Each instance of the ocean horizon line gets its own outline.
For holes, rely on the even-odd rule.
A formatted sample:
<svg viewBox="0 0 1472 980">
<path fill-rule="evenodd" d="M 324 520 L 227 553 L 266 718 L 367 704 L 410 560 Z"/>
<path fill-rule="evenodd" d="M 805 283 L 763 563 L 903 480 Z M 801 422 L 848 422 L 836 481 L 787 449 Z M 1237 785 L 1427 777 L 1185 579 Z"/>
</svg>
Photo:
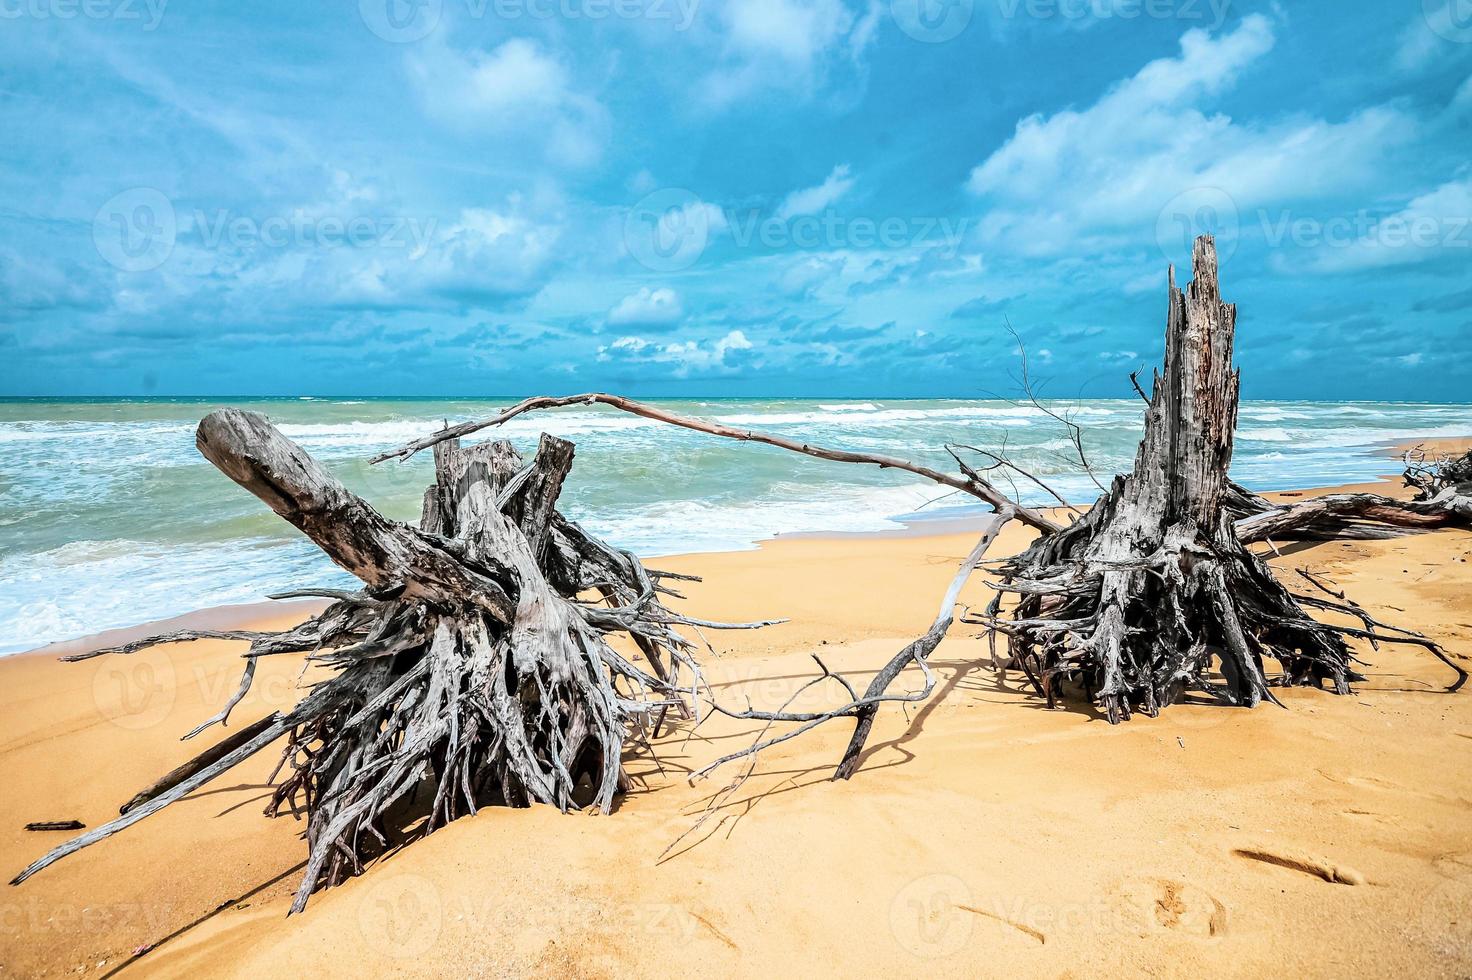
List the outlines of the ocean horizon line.
<svg viewBox="0 0 1472 980">
<path fill-rule="evenodd" d="M 566 397 L 583 391 L 564 394 L 444 394 L 422 395 L 319 394 L 309 393 L 276 394 L 78 395 L 0 395 L 0 404 L 66 402 L 82 404 L 95 403 L 209 403 L 219 401 L 244 402 L 310 400 L 317 401 L 408 402 L 459 401 L 519 401 L 534 397 Z M 653 402 L 690 402 L 779 401 L 843 402 L 876 400 L 889 401 L 958 401 L 1028 403 L 1028 398 L 997 395 L 891 395 L 875 394 L 853 395 L 821 395 L 760 394 L 724 395 L 688 394 L 684 395 L 624 395 L 635 400 Z M 1267 402 L 1284 404 L 1333 405 L 1347 404 L 1472 406 L 1472 399 L 1296 398 L 1242 395 L 1238 401 L 1245 403 Z M 1037 400 L 1044 403 L 1069 402 L 1103 402 L 1134 401 L 1138 396 L 1123 393 L 1111 396 L 1039 396 Z"/>
</svg>

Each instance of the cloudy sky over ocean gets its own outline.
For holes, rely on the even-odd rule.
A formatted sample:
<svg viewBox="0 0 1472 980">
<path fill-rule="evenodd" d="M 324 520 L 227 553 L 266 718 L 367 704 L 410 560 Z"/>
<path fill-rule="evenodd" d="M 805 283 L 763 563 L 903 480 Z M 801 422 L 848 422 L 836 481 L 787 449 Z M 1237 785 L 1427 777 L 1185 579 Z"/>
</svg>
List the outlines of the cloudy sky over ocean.
<svg viewBox="0 0 1472 980">
<path fill-rule="evenodd" d="M 152 0 L 8 0 L 0 6 L 0 215 L 0 394 L 493 394 L 609 388 L 647 395 L 979 396 L 1009 388 L 1014 327 L 1059 395 L 1127 396 L 1127 371 L 1159 359 L 1167 262 L 1186 260 L 1191 233 L 1219 234 L 1226 296 L 1242 307 L 1239 353 L 1248 397 L 1463 400 L 1472 383 L 1472 25 L 1460 0 L 1308 0 L 1286 4 L 1217 0 L 392 0 L 266 5 Z"/>
</svg>

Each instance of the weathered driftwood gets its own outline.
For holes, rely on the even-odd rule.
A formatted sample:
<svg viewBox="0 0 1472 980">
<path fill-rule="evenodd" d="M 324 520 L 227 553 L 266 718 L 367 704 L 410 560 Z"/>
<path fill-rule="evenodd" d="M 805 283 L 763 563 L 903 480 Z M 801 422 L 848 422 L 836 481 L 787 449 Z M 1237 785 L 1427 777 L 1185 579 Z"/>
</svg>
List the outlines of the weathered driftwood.
<svg viewBox="0 0 1472 980">
<path fill-rule="evenodd" d="M 1279 540 L 1381 539 L 1445 527 L 1472 528 L 1472 451 L 1459 458 L 1447 454 L 1430 461 L 1419 447 L 1404 454 L 1403 485 L 1417 490 L 1411 502 L 1364 492 L 1323 495 L 1290 504 L 1276 504 L 1231 484 L 1226 504 L 1235 521 L 1237 536 L 1245 543 Z"/>
<path fill-rule="evenodd" d="M 998 451 L 948 445 L 959 476 L 896 457 L 839 449 L 681 415 L 621 396 L 599 392 L 527 399 L 491 418 L 447 427 L 373 459 L 399 459 L 536 410 L 599 404 L 664 423 L 724 438 L 760 443 L 819 459 L 901 470 L 975 497 L 994 508 L 976 548 L 963 564 L 930 630 L 891 658 L 860 697 L 850 682 L 826 669 L 810 683 L 839 682 L 851 699 L 824 713 L 714 709 L 740 718 L 797 723 L 798 727 L 722 757 L 695 775 L 794 737 L 831 719 L 855 718 L 855 731 L 834 778 L 851 777 L 882 702 L 924 700 L 935 685 L 926 661 L 950 627 L 958 592 L 1004 524 L 1015 518 L 1041 533 L 1036 545 L 1004 566 L 1004 584 L 979 622 L 1011 637 L 1015 660 L 1052 705 L 1065 678 L 1077 678 L 1116 722 L 1138 707 L 1152 713 L 1190 688 L 1204 689 L 1227 703 L 1251 705 L 1271 696 L 1261 656 L 1279 658 L 1288 683 L 1330 683 L 1342 693 L 1354 677 L 1344 636 L 1423 645 L 1458 672 L 1458 689 L 1467 674 L 1435 644 L 1419 634 L 1371 620 L 1353 602 L 1291 595 L 1244 545 L 1272 539 L 1373 538 L 1444 526 L 1472 526 L 1472 482 L 1443 479 L 1414 503 L 1368 494 L 1341 495 L 1279 506 L 1227 480 L 1238 401 L 1238 376 L 1230 367 L 1236 310 L 1218 297 L 1214 242 L 1205 236 L 1195 243 L 1196 281 L 1182 294 L 1171 279 L 1165 375 L 1156 377 L 1154 398 L 1135 385 L 1150 410 L 1134 473 L 1120 478 L 1090 512 L 1066 527 L 1046 513 L 1010 499 L 956 451 L 969 449 L 990 462 L 982 470 L 1004 468 L 1029 480 L 1078 515 L 1053 489 Z M 1077 426 L 1039 402 L 1025 383 L 1030 403 L 1066 426 L 1084 470 L 1092 475 Z M 1298 603 L 1362 619 L 1364 629 L 1318 623 Z M 923 687 L 905 695 L 885 692 L 912 663 L 922 670 Z M 1004 593 L 1018 595 L 1017 612 L 1005 621 L 998 618 Z M 1224 684 L 1207 679 L 1213 657 L 1219 657 Z"/>
<path fill-rule="evenodd" d="M 1417 490 L 1414 499 L 1418 501 L 1426 501 L 1443 498 L 1448 490 L 1453 490 L 1452 496 L 1465 498 L 1472 497 L 1472 449 L 1459 455 L 1451 453 L 1443 453 L 1430 457 L 1422 444 L 1404 453 L 1404 486 Z"/>
<path fill-rule="evenodd" d="M 1414 504 L 1384 509 L 1369 495 L 1318 499 L 1276 508 L 1227 481 L 1237 412 L 1239 375 L 1231 366 L 1236 309 L 1220 300 L 1214 242 L 1204 237 L 1194 244 L 1194 279 L 1183 292 L 1171 272 L 1164 372 L 1156 375 L 1133 472 L 1119 477 L 1083 518 L 1003 563 L 997 597 L 975 621 L 1006 635 L 1013 660 L 1052 706 L 1065 682 L 1075 682 L 1116 723 L 1139 711 L 1153 715 L 1191 690 L 1203 691 L 1228 704 L 1251 706 L 1271 697 L 1263 658 L 1279 661 L 1285 684 L 1327 684 L 1345 694 L 1356 675 L 1344 635 L 1394 642 L 1421 642 L 1466 677 L 1434 644 L 1405 631 L 1378 631 L 1317 622 L 1244 544 L 1291 532 L 1325 532 L 1338 526 L 1330 521 L 1413 520 Z M 1314 596 L 1309 605 L 1362 618 L 1360 609 Z M 1009 593 L 1017 600 L 1004 616 L 1001 603 Z M 1415 526 L 1441 526 L 1441 516 Z"/>
<path fill-rule="evenodd" d="M 1063 527 L 1045 513 L 1010 499 L 951 451 L 962 473 L 954 475 L 896 457 L 824 447 L 758 431 L 738 428 L 673 413 L 651 405 L 608 393 L 587 393 L 573 396 L 529 398 L 490 419 L 448 427 L 374 458 L 372 463 L 408 458 L 416 453 L 501 424 L 527 412 L 579 405 L 600 404 L 678 427 L 735 440 L 765 444 L 819 459 L 906 471 L 977 498 L 994 508 L 974 549 L 964 561 L 942 601 L 939 614 L 928 631 L 898 652 L 875 676 L 861 697 L 849 680 L 827 670 L 808 684 L 834 681 L 844 688 L 851 699 L 824 712 L 730 710 L 712 700 L 710 706 L 718 712 L 742 719 L 797 723 L 800 727 L 769 739 L 761 738 L 747 748 L 725 755 L 691 775 L 698 778 L 729 762 L 750 757 L 772 745 L 789 740 L 822 723 L 841 718 L 854 718 L 855 730 L 833 778 L 849 779 L 856 771 L 877 710 L 884 702 L 913 702 L 927 699 L 935 684 L 927 660 L 951 627 L 960 591 L 1003 527 L 1014 518 L 1048 535 Z M 902 694 L 888 694 L 888 689 L 912 663 L 920 669 L 924 683 L 920 689 Z"/>
<path fill-rule="evenodd" d="M 319 591 L 334 600 L 324 612 L 286 633 L 184 631 L 68 659 L 127 654 L 156 643 L 212 638 L 249 641 L 244 678 L 226 708 L 190 735 L 226 718 L 248 691 L 258 657 L 296 651 L 335 671 L 291 709 L 257 720 L 157 781 L 123 806 L 120 818 L 60 846 L 19 874 L 17 884 L 66 855 L 134 824 L 285 737 L 280 774 L 266 813 L 305 811 L 310 855 L 292 910 L 301 910 L 313 891 L 361 870 L 366 859 L 408 832 L 422 835 L 487 803 L 589 806 L 606 813 L 626 781 L 621 761 L 626 741 L 700 684 L 691 644 L 675 627 L 694 624 L 661 605 L 661 573 L 646 571 L 635 557 L 604 545 L 556 512 L 555 504 L 574 457 L 572 444 L 545 435 L 532 461 L 524 463 L 506 441 L 463 447 L 451 439 L 435 447 L 435 482 L 426 493 L 420 527 L 389 520 L 352 493 L 261 416 L 227 408 L 203 419 L 196 440 L 203 455 L 313 540 L 339 565 L 366 583 L 363 592 Z M 608 645 L 606 633 L 628 633 L 647 661 L 643 667 Z M 416 795 L 423 803 L 416 815 L 389 813 L 397 801 Z M 607 606 L 578 598 L 600 594 Z"/>
<path fill-rule="evenodd" d="M 1412 502 L 1369 493 L 1327 495 L 1292 504 L 1274 504 L 1228 480 L 1222 492 L 1222 503 L 1235 520 L 1236 533 L 1243 543 L 1274 540 L 1374 539 L 1445 527 L 1472 527 L 1472 463 L 1448 461 L 1448 475 L 1461 474 L 1458 479 L 1437 478 L 1436 493 L 1423 492 Z M 956 449 L 977 452 L 993 461 L 989 468 L 1004 467 L 1035 484 L 1065 508 L 1073 509 L 1051 487 L 998 452 L 967 446 L 947 447 L 962 473 L 953 474 L 897 457 L 825 447 L 755 430 L 743 429 L 672 413 L 658 407 L 613 394 L 593 392 L 567 396 L 538 396 L 525 400 L 490 419 L 462 423 L 431 434 L 373 458 L 372 463 L 407 458 L 424 449 L 501 424 L 527 412 L 572 406 L 600 404 L 656 421 L 712 435 L 769 445 L 815 458 L 901 470 L 975 497 L 997 510 L 1012 510 L 1016 519 L 1046 534 L 1064 527 L 1042 510 L 1021 506 L 959 458 Z M 1085 469 L 1089 469 L 1078 427 L 1032 397 L 1028 402 L 1064 425 Z M 1422 486 L 1412 479 L 1433 479 L 1425 474 L 1439 472 L 1438 466 L 1406 468 L 1407 485 Z"/>
<path fill-rule="evenodd" d="M 1406 501 L 1370 493 L 1355 493 L 1322 495 L 1285 506 L 1276 506 L 1242 517 L 1235 522 L 1236 533 L 1244 544 L 1272 540 L 1317 540 L 1389 538 L 1415 532 L 1447 527 L 1472 527 L 1472 496 L 1453 488 L 1433 499 Z"/>
</svg>

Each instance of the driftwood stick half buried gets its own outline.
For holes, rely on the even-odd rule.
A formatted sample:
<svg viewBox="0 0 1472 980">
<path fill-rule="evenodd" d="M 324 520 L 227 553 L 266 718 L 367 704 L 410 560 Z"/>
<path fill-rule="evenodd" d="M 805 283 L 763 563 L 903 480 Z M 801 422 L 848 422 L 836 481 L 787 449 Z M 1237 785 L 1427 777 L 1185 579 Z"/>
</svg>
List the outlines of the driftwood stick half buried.
<svg viewBox="0 0 1472 980">
<path fill-rule="evenodd" d="M 289 730 L 292 722 L 279 714 L 272 714 L 256 729 L 254 737 L 236 746 L 229 752 L 174 784 L 160 794 L 126 811 L 119 818 L 96 828 L 57 847 L 29 866 L 11 880 L 10 884 L 19 885 L 33 875 L 61 859 L 132 825 L 203 785 L 274 741 Z"/>
<path fill-rule="evenodd" d="M 1361 536 L 1386 537 L 1440 528 L 1472 526 L 1472 500 L 1453 491 L 1432 500 L 1404 501 L 1373 493 L 1330 494 L 1260 512 L 1237 520 L 1234 526 L 1238 539 L 1244 543 L 1290 538 L 1296 534 L 1313 534 L 1327 538 Z M 1342 533 L 1348 529 L 1359 529 L 1360 535 Z"/>
</svg>

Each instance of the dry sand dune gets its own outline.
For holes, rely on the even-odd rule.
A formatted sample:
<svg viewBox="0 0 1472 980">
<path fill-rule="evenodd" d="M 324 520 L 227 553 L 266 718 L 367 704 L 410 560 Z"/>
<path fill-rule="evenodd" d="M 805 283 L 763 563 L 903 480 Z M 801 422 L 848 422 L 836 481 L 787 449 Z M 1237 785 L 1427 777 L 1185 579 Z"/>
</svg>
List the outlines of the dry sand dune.
<svg viewBox="0 0 1472 980">
<path fill-rule="evenodd" d="M 1186 705 L 1115 728 L 1081 707 L 1054 712 L 986 666 L 985 644 L 958 626 L 936 654 L 940 692 L 916 711 L 883 711 L 863 771 L 849 783 L 825 780 L 849 733 L 841 724 L 775 748 L 664 861 L 659 856 L 744 769 L 739 764 L 691 787 L 685 773 L 753 738 L 752 724 L 713 717 L 693 733 L 677 728 L 630 762 L 644 783 L 608 817 L 487 809 L 379 862 L 368 875 L 316 896 L 303 916 L 284 917 L 305 851 L 293 820 L 262 818 L 268 762 L 256 761 L 136 827 L 0 894 L 0 959 L 4 976 L 123 975 L 730 975 L 759 972 L 1078 975 L 1138 971 L 1162 975 L 1472 974 L 1472 694 L 1443 695 L 1448 669 L 1415 647 L 1360 648 L 1369 678 L 1349 698 L 1303 689 L 1284 693 L 1287 710 Z M 77 818 L 95 827 L 142 786 L 198 749 L 176 739 L 227 696 L 239 665 L 238 646 L 205 643 L 68 666 L 35 655 L 0 660 L 0 860 L 13 873 L 61 837 L 20 831 L 26 821 Z M 728 702 L 776 705 L 813 672 L 812 651 L 835 669 L 871 670 L 926 625 L 970 538 L 951 535 L 780 540 L 753 552 L 660 560 L 659 565 L 704 575 L 688 606 L 712 617 L 790 616 L 793 623 L 757 633 L 716 635 L 708 672 Z M 1307 566 L 1334 578 L 1379 617 L 1420 628 L 1465 659 L 1472 648 L 1471 534 L 1443 531 L 1398 541 L 1284 547 L 1279 569 Z M 237 716 L 242 722 L 295 699 L 296 664 L 276 657 Z M 1025 534 L 1015 528 L 995 553 L 1020 546 Z M 988 593 L 977 579 L 964 597 L 976 604 Z"/>
</svg>

